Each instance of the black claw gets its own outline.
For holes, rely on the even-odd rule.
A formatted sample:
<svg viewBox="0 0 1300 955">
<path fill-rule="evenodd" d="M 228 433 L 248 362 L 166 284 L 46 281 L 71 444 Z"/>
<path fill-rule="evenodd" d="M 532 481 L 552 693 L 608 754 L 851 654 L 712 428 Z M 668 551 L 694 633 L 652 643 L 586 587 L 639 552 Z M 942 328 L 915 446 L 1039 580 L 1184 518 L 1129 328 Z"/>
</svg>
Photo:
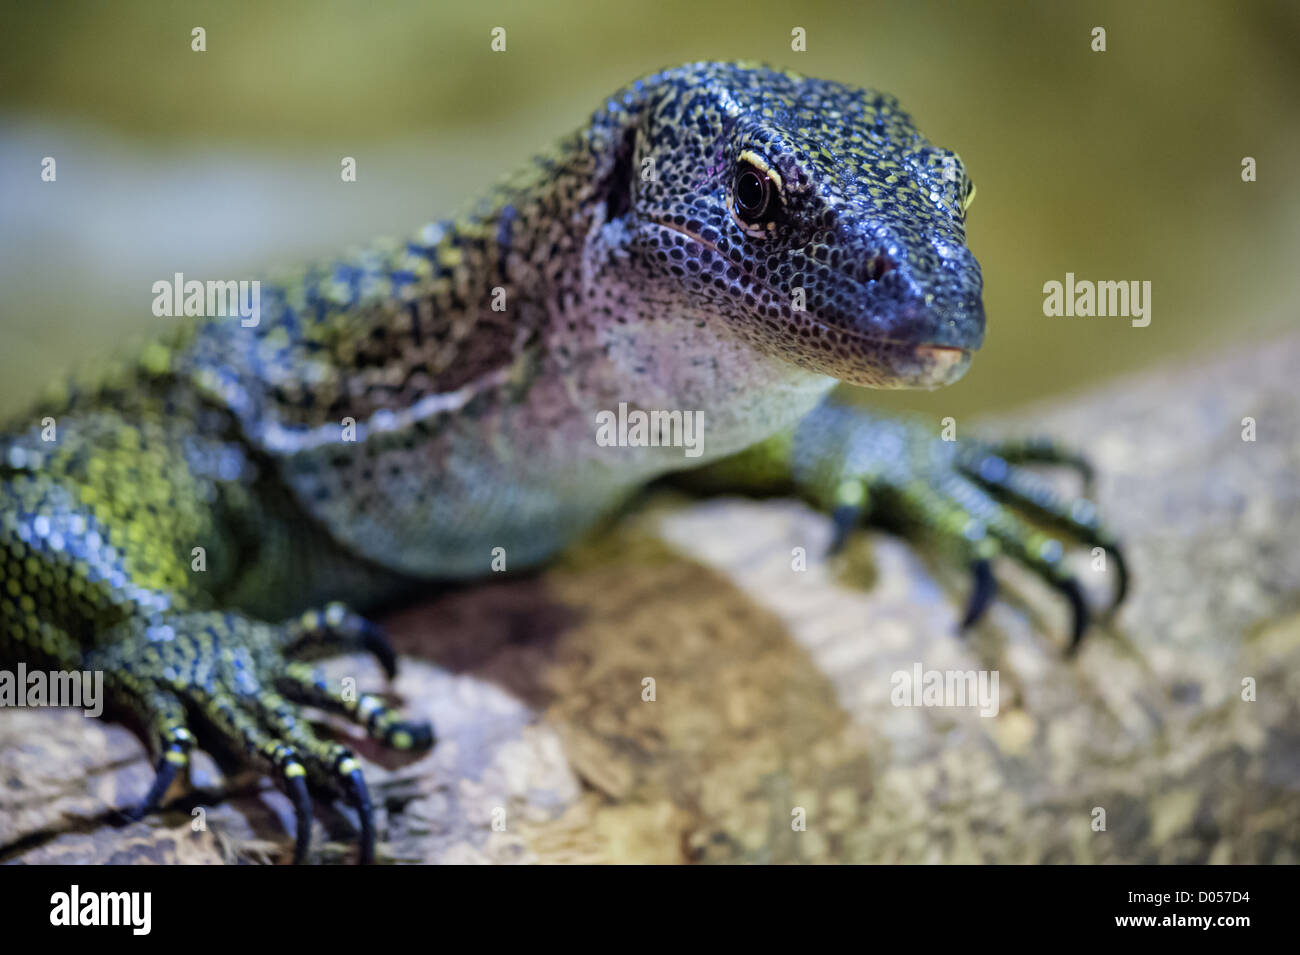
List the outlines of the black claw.
<svg viewBox="0 0 1300 955">
<path fill-rule="evenodd" d="M 305 862 L 309 846 L 312 817 L 312 805 L 304 776 L 286 776 L 286 788 L 294 808 L 296 828 L 296 836 L 293 863 L 299 865 Z"/>
<path fill-rule="evenodd" d="M 1117 545 L 1113 545 L 1108 548 L 1111 554 L 1116 574 L 1116 584 L 1113 596 L 1107 612 L 1111 613 L 1118 609 L 1125 598 L 1128 590 L 1129 580 L 1127 565 L 1122 552 Z"/>
<path fill-rule="evenodd" d="M 971 566 L 973 581 L 973 587 L 964 617 L 960 629 L 965 630 L 975 624 L 985 613 L 996 595 L 997 585 L 989 559 L 980 558 L 974 561 Z"/>
<path fill-rule="evenodd" d="M 436 741 L 432 724 L 427 721 L 412 722 L 402 721 L 392 725 L 386 734 L 385 742 L 389 745 L 393 745 L 391 741 L 394 735 L 404 731 L 410 738 L 411 742 L 407 748 L 413 750 L 424 750 L 432 747 Z"/>
<path fill-rule="evenodd" d="M 1092 498 L 1092 493 L 1095 487 L 1096 471 L 1090 460 L 1082 454 L 1074 453 L 1067 453 L 1060 456 L 1057 463 L 1073 468 L 1081 479 L 1081 488 L 1083 497 Z M 1045 463 L 1054 463 L 1046 459 Z"/>
<path fill-rule="evenodd" d="M 423 721 L 413 724 L 412 729 L 416 748 L 423 749 L 433 748 L 437 740 L 435 731 L 431 722 Z"/>
<path fill-rule="evenodd" d="M 827 556 L 834 556 L 842 551 L 850 535 L 859 525 L 863 512 L 862 508 L 856 505 L 845 504 L 835 506 L 830 515 L 833 527 L 831 542 L 827 551 Z"/>
<path fill-rule="evenodd" d="M 1073 625 L 1071 641 L 1067 651 L 1067 656 L 1075 655 L 1090 621 L 1090 613 L 1081 588 L 1076 579 L 1069 577 L 1056 581 L 1054 585 L 1066 596 L 1071 605 L 1073 613 Z"/>
<path fill-rule="evenodd" d="M 367 788 L 361 770 L 357 769 L 347 775 L 345 788 L 346 800 L 358 814 L 361 826 L 360 849 L 359 864 L 372 864 L 374 860 L 374 847 L 375 839 L 373 825 L 373 812 Z"/>
<path fill-rule="evenodd" d="M 161 757 L 156 767 L 155 779 L 150 789 L 141 803 L 124 814 L 132 821 L 137 821 L 157 809 L 164 795 L 178 774 L 181 765 L 168 759 L 169 753 L 182 751 L 180 747 L 172 745 Z"/>
<path fill-rule="evenodd" d="M 396 675 L 397 665 L 396 655 L 384 631 L 376 625 L 368 621 L 363 621 L 362 639 L 364 648 L 376 658 L 385 672 L 387 677 L 391 679 Z"/>
</svg>

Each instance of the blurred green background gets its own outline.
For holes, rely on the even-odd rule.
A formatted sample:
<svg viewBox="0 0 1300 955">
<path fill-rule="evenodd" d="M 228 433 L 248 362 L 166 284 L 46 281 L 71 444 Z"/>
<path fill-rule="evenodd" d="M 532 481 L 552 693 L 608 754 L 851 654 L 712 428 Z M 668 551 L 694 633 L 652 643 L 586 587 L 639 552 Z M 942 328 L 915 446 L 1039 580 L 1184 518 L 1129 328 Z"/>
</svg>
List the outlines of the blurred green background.
<svg viewBox="0 0 1300 955">
<path fill-rule="evenodd" d="M 1177 355 L 1212 352 L 1238 339 L 1264 337 L 1297 323 L 1300 299 L 1300 4 L 1292 2 L 925 3 L 703 3 L 159 2 L 34 4 L 5 1 L 0 32 L 0 283 L 0 412 L 16 411 L 51 377 L 118 346 L 128 333 L 154 330 L 151 283 L 181 270 L 194 276 L 245 275 L 337 252 L 381 234 L 403 235 L 457 208 L 532 152 L 576 126 L 614 89 L 647 71 L 695 59 L 758 59 L 816 76 L 885 89 L 899 96 L 930 140 L 960 152 L 979 188 L 968 235 L 986 278 L 987 342 L 964 381 L 939 393 L 883 395 L 884 404 L 950 413 L 997 408 L 1080 387 Z M 1152 281 L 1153 323 L 1139 330 L 1119 318 L 1046 318 L 1041 286 L 1069 271 L 1081 278 Z M 338 164 L 344 155 L 358 158 L 359 182 L 341 184 Z M 41 158 L 57 158 L 58 183 L 40 182 Z M 1241 182 L 1243 156 L 1258 160 L 1258 182 Z M 507 28 L 507 52 L 490 51 L 490 30 Z M 190 52 L 194 26 L 207 30 L 207 53 Z M 791 52 L 791 29 L 807 30 L 807 52 Z M 1107 52 L 1090 50 L 1093 27 L 1107 29 Z"/>
</svg>

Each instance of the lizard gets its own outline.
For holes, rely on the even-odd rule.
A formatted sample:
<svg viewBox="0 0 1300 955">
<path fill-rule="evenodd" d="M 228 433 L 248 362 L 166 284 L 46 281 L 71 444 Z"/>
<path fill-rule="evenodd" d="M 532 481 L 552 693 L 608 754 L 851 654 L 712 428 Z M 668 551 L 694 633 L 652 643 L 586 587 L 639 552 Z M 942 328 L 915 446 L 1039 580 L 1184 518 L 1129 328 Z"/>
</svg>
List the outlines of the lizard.
<svg viewBox="0 0 1300 955">
<path fill-rule="evenodd" d="M 369 615 L 425 586 L 485 577 L 497 551 L 517 570 L 540 566 L 656 480 L 676 480 L 698 490 L 799 496 L 831 515 L 836 548 L 858 527 L 874 522 L 926 540 L 971 569 L 973 585 L 962 625 L 974 624 L 996 595 L 991 560 L 1004 553 L 1055 586 L 1074 608 L 1073 650 L 1090 619 L 1082 591 L 1063 560 L 1070 542 L 1102 547 L 1116 555 L 1118 604 L 1127 581 L 1116 540 L 1087 496 L 1060 496 L 1031 465 L 1088 466 L 1083 457 L 1050 441 L 940 441 L 925 424 L 880 416 L 836 400 L 834 387 L 935 388 L 959 379 L 985 336 L 981 270 L 964 237 L 974 187 L 958 154 L 930 144 L 893 96 L 753 64 L 708 62 L 664 70 L 636 81 L 602 102 L 588 123 L 451 219 L 283 277 L 260 289 L 260 320 L 184 322 L 87 381 L 74 376 L 0 430 L 0 662 L 102 671 L 113 710 L 138 727 L 156 762 L 156 779 L 130 817 L 153 813 L 188 766 L 198 728 L 281 785 L 295 809 L 294 862 L 307 858 L 313 796 L 339 798 L 357 812 L 361 862 L 374 861 L 373 807 L 354 752 L 309 727 L 302 706 L 343 714 L 392 749 L 431 747 L 435 732 L 366 693 L 352 699 L 329 686 L 312 661 L 336 650 L 368 650 L 392 676 L 396 656 Z M 669 440 L 610 447 L 596 440 L 596 417 L 619 406 L 703 413 L 701 453 L 691 458 Z"/>
</svg>

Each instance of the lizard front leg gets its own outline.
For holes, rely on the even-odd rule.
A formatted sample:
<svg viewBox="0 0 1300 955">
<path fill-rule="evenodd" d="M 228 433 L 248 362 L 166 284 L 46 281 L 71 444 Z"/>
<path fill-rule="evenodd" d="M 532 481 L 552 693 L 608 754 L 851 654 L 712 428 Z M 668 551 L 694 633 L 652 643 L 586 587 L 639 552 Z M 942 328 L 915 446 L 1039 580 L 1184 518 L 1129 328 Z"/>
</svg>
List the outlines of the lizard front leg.
<svg viewBox="0 0 1300 955">
<path fill-rule="evenodd" d="M 305 660 L 334 650 L 360 649 L 372 653 L 390 676 L 396 667 L 394 653 L 377 627 L 335 603 L 276 624 L 233 609 L 192 583 L 250 559 L 222 519 L 222 500 L 245 502 L 238 510 L 265 535 L 289 533 L 273 523 L 267 501 L 254 512 L 247 489 L 233 482 L 205 482 L 199 458 L 187 458 L 177 449 L 202 447 L 204 439 L 182 419 L 169 432 L 154 413 L 134 419 L 105 411 L 64 417 L 61 443 L 44 447 L 26 434 L 0 442 L 0 661 L 104 673 L 107 709 L 134 717 L 156 762 L 156 782 L 129 816 L 139 819 L 159 806 L 174 780 L 187 769 L 198 729 L 204 728 L 243 762 L 269 771 L 291 799 L 296 817 L 295 862 L 306 857 L 312 812 L 311 791 L 342 798 L 359 816 L 362 862 L 373 859 L 375 838 L 369 797 L 359 763 L 345 746 L 316 736 L 299 707 L 309 705 L 337 712 L 364 726 L 370 735 L 392 749 L 416 749 L 433 744 L 430 726 L 403 720 L 374 696 L 342 697 Z M 206 573 L 189 575 L 192 541 L 207 542 L 211 564 Z M 327 583 L 349 584 L 346 574 L 327 574 Z M 293 567 L 302 576 L 304 560 Z"/>
<path fill-rule="evenodd" d="M 312 808 L 309 789 L 343 799 L 357 813 L 361 829 L 359 862 L 373 862 L 375 841 L 370 799 L 360 765 L 349 748 L 316 735 L 298 709 L 303 703 L 339 713 L 363 726 L 371 737 L 396 750 L 423 749 L 434 743 L 430 725 L 405 721 L 373 695 L 361 694 L 350 700 L 330 689 L 321 674 L 294 656 L 326 646 L 364 648 L 372 652 L 391 675 L 394 664 L 393 652 L 377 629 L 336 604 L 283 625 L 263 623 L 237 613 L 210 611 L 128 618 L 110 633 L 103 648 L 86 654 L 83 666 L 104 671 L 114 702 L 142 717 L 157 764 L 156 781 L 145 798 L 129 815 L 137 819 L 157 809 L 173 779 L 187 767 L 193 742 L 189 721 L 200 720 L 228 750 L 273 774 L 293 803 L 296 820 L 295 863 L 303 862 L 308 848 Z"/>
<path fill-rule="evenodd" d="M 913 421 L 883 417 L 827 400 L 792 429 L 722 461 L 682 476 L 679 481 L 696 490 L 799 495 L 829 514 L 834 524 L 831 552 L 839 551 L 854 530 L 869 522 L 931 544 L 950 559 L 969 566 L 974 584 L 962 620 L 963 630 L 979 620 L 997 594 L 991 561 L 1002 553 L 1033 571 L 1069 601 L 1073 615 L 1069 652 L 1075 653 L 1092 616 L 1079 583 L 1064 561 L 1071 543 L 1103 548 L 1111 554 L 1116 578 L 1112 608 L 1122 600 L 1129 584 L 1126 566 L 1116 538 L 1101 523 L 1096 505 L 1086 496 L 1064 497 L 1026 464 L 1070 466 L 1090 481 L 1092 469 L 1081 455 L 1047 440 L 998 443 L 941 440 L 933 429 Z"/>
</svg>

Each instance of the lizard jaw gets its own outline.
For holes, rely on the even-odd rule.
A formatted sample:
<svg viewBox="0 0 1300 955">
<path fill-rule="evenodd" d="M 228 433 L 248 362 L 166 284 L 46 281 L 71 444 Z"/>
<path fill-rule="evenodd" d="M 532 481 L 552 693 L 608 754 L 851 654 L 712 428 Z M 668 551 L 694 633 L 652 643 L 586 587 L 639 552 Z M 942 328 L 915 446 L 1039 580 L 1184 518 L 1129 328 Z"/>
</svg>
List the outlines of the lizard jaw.
<svg viewBox="0 0 1300 955">
<path fill-rule="evenodd" d="M 831 327 L 814 319 L 813 323 L 820 331 L 819 339 L 824 339 L 830 347 L 805 363 L 815 370 L 852 385 L 882 390 L 920 389 L 933 390 L 952 384 L 961 378 L 969 368 L 975 347 L 894 339 Z"/>
<path fill-rule="evenodd" d="M 921 369 L 916 381 L 911 387 L 919 387 L 933 389 L 953 383 L 964 375 L 970 364 L 971 358 L 970 350 L 952 346 L 934 345 L 918 345 L 913 350 L 913 354 Z"/>
<path fill-rule="evenodd" d="M 831 324 L 802 312 L 787 316 L 810 324 L 820 331 L 821 347 L 814 356 L 807 353 L 792 355 L 778 345 L 778 356 L 820 374 L 828 375 L 849 384 L 877 389 L 915 389 L 934 390 L 953 383 L 964 375 L 970 364 L 974 348 L 932 343 L 916 343 Z M 730 260 L 716 244 L 674 222 L 647 219 L 649 225 L 681 235 L 730 265 Z M 736 265 L 752 285 L 773 297 L 782 298 L 770 285 L 758 280 L 743 262 Z M 911 304 L 905 314 L 909 319 L 924 314 L 918 306 Z"/>
<path fill-rule="evenodd" d="M 826 372 L 848 384 L 884 390 L 913 389 L 934 390 L 953 383 L 963 376 L 971 364 L 972 350 L 954 346 L 927 344 L 920 345 L 876 339 L 859 339 L 859 352 L 847 360 L 836 355 Z"/>
</svg>

